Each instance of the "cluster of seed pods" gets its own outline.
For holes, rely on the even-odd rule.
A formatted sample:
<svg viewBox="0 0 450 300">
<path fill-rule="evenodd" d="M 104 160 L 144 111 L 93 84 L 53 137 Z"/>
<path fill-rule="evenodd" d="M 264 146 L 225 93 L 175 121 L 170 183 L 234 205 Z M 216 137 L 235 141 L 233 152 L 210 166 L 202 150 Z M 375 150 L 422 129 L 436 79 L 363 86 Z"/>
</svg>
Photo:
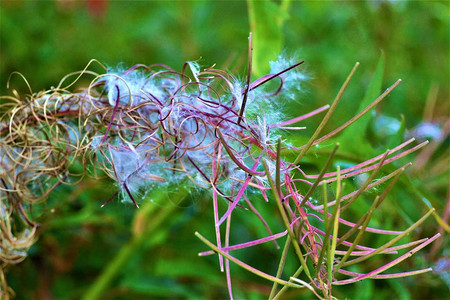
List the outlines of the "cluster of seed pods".
<svg viewBox="0 0 450 300">
<path fill-rule="evenodd" d="M 131 201 L 137 207 L 154 185 L 167 186 L 181 185 L 188 181 L 194 186 L 210 191 L 214 214 L 215 244 L 198 233 L 198 237 L 212 249 L 199 255 L 218 254 L 220 267 L 226 273 L 230 296 L 232 296 L 230 261 L 273 282 L 270 298 L 280 297 L 287 287 L 307 288 L 319 298 L 331 298 L 332 286 L 352 283 L 365 279 L 393 278 L 423 273 L 431 269 L 392 274 L 380 274 L 435 240 L 440 235 L 401 245 L 393 245 L 422 223 L 432 210 L 406 230 L 392 231 L 368 227 L 371 216 L 408 164 L 380 177 L 381 168 L 422 147 L 427 143 L 411 146 L 415 139 L 408 140 L 394 148 L 371 159 L 345 169 L 328 172 L 338 147 L 334 149 L 320 174 L 307 174 L 299 164 L 310 148 L 333 137 L 357 120 L 382 100 L 399 82 L 389 88 L 370 105 L 350 120 L 322 137 L 321 132 L 333 112 L 357 67 L 353 69 L 333 103 L 292 119 L 284 120 L 273 104 L 299 76 L 302 62 L 288 65 L 252 82 L 250 81 L 251 63 L 246 82 L 242 82 L 223 70 L 208 68 L 202 71 L 196 62 L 187 62 L 179 73 L 165 65 L 136 65 L 126 70 L 109 71 L 102 75 L 86 70 L 67 75 L 58 86 L 47 91 L 20 96 L 16 91 L 3 99 L 0 127 L 0 145 L 1 255 L 2 267 L 23 260 L 30 245 L 35 241 L 37 224 L 30 220 L 27 213 L 35 203 L 45 200 L 55 188 L 62 184 L 77 184 L 85 175 L 94 176 L 105 173 L 117 183 L 117 192 L 103 204 L 118 196 Z M 234 257 L 232 251 L 284 239 L 283 261 L 290 250 L 298 256 L 300 269 L 283 280 L 283 263 L 275 275 L 267 274 Z M 229 221 L 235 209 L 247 209 L 248 214 L 258 218 L 267 229 L 267 236 L 235 245 L 229 239 Z M 388 182 L 386 189 L 374 198 L 372 208 L 356 222 L 344 220 L 341 215 L 363 192 Z M 246 194 L 250 189 L 257 191 L 268 204 L 274 203 L 286 230 L 274 234 Z M 322 121 L 306 144 L 293 146 L 283 142 L 281 136 L 286 131 L 304 129 L 296 126 L 309 117 L 322 116 Z M 378 254 L 392 255 L 405 248 L 413 249 L 369 273 L 361 274 L 348 271 L 345 267 L 364 261 Z M 376 249 L 363 246 L 359 242 L 365 233 L 394 236 L 388 243 Z M 341 193 L 341 181 L 368 172 L 372 172 L 358 189 L 345 195 Z M 326 196 L 327 186 L 333 183 L 337 186 L 336 198 L 321 204 L 311 201 L 311 195 L 321 189 Z M 80 78 L 92 76 L 88 88 L 74 89 Z M 282 151 L 296 152 L 297 159 L 290 162 L 282 159 Z M 343 235 L 338 235 L 340 224 L 349 228 Z M 226 211 L 219 210 L 221 200 L 228 202 Z M 299 187 L 300 181 L 309 187 L 305 191 Z M 10 225 L 23 220 L 21 227 Z M 220 236 L 223 225 L 227 234 Z"/>
</svg>

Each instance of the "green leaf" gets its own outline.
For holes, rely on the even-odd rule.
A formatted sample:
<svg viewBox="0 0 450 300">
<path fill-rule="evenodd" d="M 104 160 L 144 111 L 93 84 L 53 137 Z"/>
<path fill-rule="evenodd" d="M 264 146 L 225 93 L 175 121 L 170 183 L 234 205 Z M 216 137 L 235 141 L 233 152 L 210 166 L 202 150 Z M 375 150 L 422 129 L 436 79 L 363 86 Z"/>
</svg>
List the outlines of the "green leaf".
<svg viewBox="0 0 450 300">
<path fill-rule="evenodd" d="M 402 285 L 402 281 L 391 279 L 389 280 L 387 280 L 389 284 L 396 293 L 396 298 L 400 300 L 408 300 L 412 299 L 411 295 L 407 287 L 403 284 Z"/>
<path fill-rule="evenodd" d="M 216 266 L 201 257 L 198 256 L 190 260 L 185 260 L 182 258 L 175 258 L 171 257 L 165 258 L 161 258 L 157 260 L 154 271 L 156 275 L 161 276 L 173 278 L 180 277 L 186 277 L 199 278 L 203 280 L 209 284 L 219 285 L 223 284 L 223 278 L 219 272 L 217 272 Z M 209 274 L 207 278 L 202 278 L 205 274 Z"/>
<path fill-rule="evenodd" d="M 356 124 L 348 127 L 339 139 L 342 145 L 342 151 L 349 151 L 353 153 L 357 152 L 360 154 L 366 155 L 374 152 L 374 150 L 367 141 L 365 133 L 374 114 L 373 111 L 361 117 Z M 385 63 L 384 55 L 382 52 L 376 69 L 367 89 L 366 93 L 358 108 L 358 112 L 361 111 L 372 103 L 381 93 Z"/>
<path fill-rule="evenodd" d="M 166 297 L 194 297 L 198 296 L 189 290 L 188 286 L 182 286 L 177 282 L 170 279 L 161 279 L 152 277 L 134 276 L 130 276 L 125 279 L 121 282 L 120 286 L 131 290 L 131 291 L 145 295 L 151 296 Z"/>
<path fill-rule="evenodd" d="M 261 76 L 270 73 L 269 62 L 275 60 L 281 52 L 283 47 L 282 26 L 288 16 L 287 9 L 289 1 L 284 1 L 281 6 L 270 0 L 257 1 L 247 0 L 250 24 L 250 29 L 253 35 L 253 47 L 252 72 L 257 76 Z"/>
<path fill-rule="evenodd" d="M 373 280 L 364 280 L 357 282 L 353 285 L 355 289 L 352 289 L 353 295 L 353 297 L 348 297 L 355 299 L 368 300 L 373 298 L 374 288 L 375 285 Z M 365 271 L 359 266 L 357 265 L 355 266 L 351 266 L 353 267 L 349 269 L 353 272 L 361 273 Z"/>
</svg>

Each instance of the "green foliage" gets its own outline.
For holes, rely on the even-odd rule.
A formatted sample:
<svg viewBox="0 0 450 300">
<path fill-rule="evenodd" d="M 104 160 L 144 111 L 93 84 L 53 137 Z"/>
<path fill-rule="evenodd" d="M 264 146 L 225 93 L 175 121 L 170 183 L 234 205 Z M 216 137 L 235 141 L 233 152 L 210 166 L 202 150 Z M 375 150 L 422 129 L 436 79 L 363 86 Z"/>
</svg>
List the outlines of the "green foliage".
<svg viewBox="0 0 450 300">
<path fill-rule="evenodd" d="M 368 130 L 369 124 L 374 118 L 375 112 L 371 111 L 345 130 L 342 135 L 338 138 L 342 146 L 342 150 L 346 152 L 352 152 L 357 155 L 368 158 L 377 154 L 369 142 L 368 144 L 366 134 Z M 360 103 L 357 112 L 361 111 L 371 104 L 381 93 L 385 64 L 384 54 L 382 53 L 376 69 L 367 89 L 363 99 Z M 355 147 L 355 145 L 359 145 L 359 147 Z"/>
<path fill-rule="evenodd" d="M 276 4 L 274 1 L 270 0 L 259 1 L 247 0 L 248 5 L 250 29 L 253 34 L 253 66 L 252 71 L 256 76 L 261 76 L 270 73 L 269 62 L 275 60 L 283 49 L 283 44 L 282 27 L 286 18 L 288 17 L 287 9 L 289 5 L 289 1 L 282 1 L 281 5 Z"/>
<path fill-rule="evenodd" d="M 253 31 L 254 75 L 266 74 L 269 62 L 284 50 L 289 53 L 298 49 L 312 80 L 306 91 L 297 95 L 296 102 L 280 104 L 289 117 L 330 103 L 354 61 L 360 61 L 362 65 L 336 112 L 323 132 L 329 132 L 371 103 L 384 89 L 400 77 L 404 81 L 375 112 L 377 116 L 383 114 L 399 120 L 401 125 L 395 134 L 382 141 L 371 130 L 376 115 L 366 115 L 336 138 L 341 144 L 334 167 L 354 164 L 379 153 L 378 144 L 392 148 L 404 140 L 404 131 L 422 122 L 422 111 L 432 84 L 440 86 L 435 112 L 436 119 L 448 118 L 449 80 L 448 58 L 449 36 L 448 3 L 444 1 L 427 2 L 405 1 L 394 3 L 383 1 L 324 3 L 313 1 L 249 1 L 245 2 L 205 1 L 180 2 L 162 1 L 124 2 L 110 1 L 104 16 L 91 15 L 82 1 L 34 2 L 0 1 L 0 91 L 4 95 L 9 74 L 14 71 L 22 72 L 36 91 L 57 84 L 66 73 L 82 69 L 92 57 L 109 65 L 143 63 L 162 63 L 176 67 L 186 60 L 197 60 L 206 66 L 217 63 L 228 68 L 245 69 L 248 31 Z M 50 295 L 60 299 L 78 299 L 94 286 L 101 274 L 117 261 L 121 263 L 102 290 L 106 299 L 160 298 L 227 298 L 225 276 L 218 271 L 216 257 L 198 258 L 197 253 L 206 249 L 194 236 L 194 231 L 208 233 L 211 241 L 213 218 L 209 194 L 194 190 L 173 212 L 170 218 L 159 215 L 166 222 L 154 233 L 145 226 L 158 221 L 158 213 L 165 205 L 163 200 L 156 200 L 156 211 L 147 211 L 152 203 L 142 208 L 147 214 L 117 200 L 100 209 L 100 205 L 117 189 L 111 182 L 95 182 L 87 180 L 77 187 L 60 187 L 33 217 L 42 225 L 39 242 L 31 248 L 27 260 L 6 272 L 9 283 L 17 293 L 17 299 L 30 299 Z M 404 176 L 372 220 L 370 225 L 383 224 L 387 229 L 406 228 L 421 217 L 430 202 L 439 214 L 444 211 L 448 170 L 430 183 L 422 181 L 419 173 L 410 178 Z M 391 299 L 394 295 L 400 299 L 432 299 L 448 293 L 448 287 L 436 274 L 430 273 L 410 279 L 390 280 L 386 282 L 365 281 L 338 289 L 339 298 L 364 299 Z M 263 285 L 264 281 L 232 266 L 237 298 L 263 299 L 269 292 Z M 247 250 L 241 255 L 251 259 L 251 264 L 263 269 L 277 270 L 277 265 L 271 265 L 268 258 L 278 257 L 281 251 L 268 244 L 257 250 Z M 318 147 L 303 159 L 305 171 L 317 172 L 333 149 L 333 144 Z M 241 240 L 265 231 L 261 224 L 247 221 L 243 210 L 235 216 L 242 222 L 233 229 Z M 428 221 L 422 232 L 413 232 L 407 241 L 438 230 L 436 219 Z M 433 265 L 442 252 L 428 259 L 423 252 L 417 261 L 408 262 L 412 269 L 424 261 L 423 266 Z M 349 217 L 365 214 L 370 208 L 370 202 L 363 202 L 347 213 Z M 142 220 L 147 234 L 136 241 L 135 228 Z M 288 137 L 293 144 L 303 143 L 308 134 L 299 134 Z M 288 257 L 286 269 L 293 273 L 298 266 L 291 264 L 296 258 Z M 300 298 L 310 294 L 291 292 L 286 298 Z M 304 122 L 308 128 L 315 128 L 316 120 Z M 385 241 L 374 237 L 371 244 L 380 245 Z M 280 229 L 279 220 L 273 220 L 272 229 Z M 24 86 L 13 81 L 13 87 L 25 91 Z M 262 213 L 269 214 L 267 206 L 260 206 Z M 396 167 L 409 161 L 410 157 L 401 161 Z M 256 207 L 262 199 L 254 197 Z"/>
</svg>

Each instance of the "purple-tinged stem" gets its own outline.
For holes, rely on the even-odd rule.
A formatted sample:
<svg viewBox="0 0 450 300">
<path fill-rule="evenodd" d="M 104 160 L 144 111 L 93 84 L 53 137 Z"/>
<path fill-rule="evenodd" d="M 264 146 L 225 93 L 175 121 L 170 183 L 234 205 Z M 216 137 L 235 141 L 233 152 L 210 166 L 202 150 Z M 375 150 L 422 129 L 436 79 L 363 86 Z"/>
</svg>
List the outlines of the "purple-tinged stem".
<svg viewBox="0 0 450 300">
<path fill-rule="evenodd" d="M 285 264 L 289 249 L 290 243 L 291 241 L 290 236 L 288 236 L 285 242 L 285 243 L 282 254 L 281 255 L 276 276 L 277 278 L 281 278 Z M 269 300 L 273 298 L 275 293 L 277 289 L 278 284 L 275 282 L 274 282 L 270 293 L 269 296 Z M 287 230 L 286 233 L 287 235 Z"/>
<path fill-rule="evenodd" d="M 218 200 L 217 193 L 216 189 L 213 189 L 213 207 L 214 223 L 217 224 L 219 216 L 218 207 Z M 216 159 L 212 159 L 212 171 L 213 179 L 211 183 L 212 187 L 217 179 L 217 173 L 219 165 L 216 161 Z M 221 241 L 220 228 L 219 226 L 215 226 L 216 238 L 217 245 L 220 249 L 221 247 Z M 218 254 L 220 269 L 222 273 L 224 270 L 223 260 L 223 256 L 219 255 Z M 220 146 L 217 150 L 218 160 L 220 159 L 221 155 L 221 150 Z"/>
<path fill-rule="evenodd" d="M 423 147 L 428 144 L 428 140 L 424 142 L 403 152 L 384 161 L 383 166 L 388 164 L 405 156 Z M 374 169 L 378 167 L 378 163 L 377 165 L 373 165 L 350 173 L 348 173 L 342 176 L 343 179 L 346 178 L 352 177 L 357 175 Z M 326 182 L 329 183 L 336 181 L 335 177 L 330 179 L 327 179 Z"/>
<path fill-rule="evenodd" d="M 342 212 L 348 208 L 366 189 L 369 184 L 375 179 L 375 177 L 381 169 L 387 157 L 390 153 L 389 149 L 388 151 L 385 152 L 385 153 L 375 169 L 366 180 L 361 187 L 357 190 L 355 195 L 353 195 L 349 201 L 344 204 L 343 203 L 342 209 L 341 207 Z"/>
<path fill-rule="evenodd" d="M 325 126 L 335 110 L 337 105 L 342 97 L 351 79 L 356 71 L 357 67 L 359 66 L 359 62 L 357 62 L 343 84 L 335 98 L 328 111 L 313 134 L 308 141 L 307 144 L 301 147 L 301 151 L 293 163 L 294 165 L 298 164 L 306 153 L 310 148 L 317 137 Z"/>
<path fill-rule="evenodd" d="M 246 87 L 244 92 L 242 104 L 239 113 L 239 117 L 237 122 L 238 126 L 242 120 L 243 115 L 245 108 L 250 87 L 251 74 L 252 70 L 252 53 L 253 49 L 252 42 L 252 33 L 250 33 L 249 36 L 249 44 L 248 63 L 247 78 Z"/>
<path fill-rule="evenodd" d="M 239 167 L 250 175 L 259 176 L 265 175 L 265 173 L 263 172 L 258 172 L 252 169 L 250 169 L 242 162 L 235 156 L 230 147 L 225 141 L 223 136 L 220 130 L 216 130 L 219 134 L 220 139 L 226 150 L 229 156 Z"/>
<path fill-rule="evenodd" d="M 397 254 L 399 250 L 410 247 L 412 247 L 423 242 L 427 240 L 427 238 L 426 238 L 404 244 L 393 247 L 387 248 L 383 251 L 380 253 L 385 254 Z M 361 256 L 369 254 L 373 251 L 353 251 L 351 256 Z M 336 254 L 344 255 L 347 251 L 336 251 Z"/>
<path fill-rule="evenodd" d="M 228 246 L 221 248 L 224 251 L 232 251 L 246 248 L 258 245 L 272 241 L 273 241 L 280 238 L 284 236 L 288 233 L 287 230 L 286 231 L 275 234 L 273 234 L 264 238 L 262 238 L 255 240 L 230 246 Z M 207 251 L 206 251 L 199 253 L 199 256 L 206 256 L 215 254 L 215 252 L 211 250 Z"/>
<path fill-rule="evenodd" d="M 387 89 L 375 100 L 368 106 L 355 116 L 345 123 L 331 132 L 322 137 L 317 140 L 314 141 L 311 146 L 317 145 L 318 144 L 328 139 L 337 134 L 355 122 L 373 108 L 387 96 L 401 81 L 401 79 L 398 79 L 394 84 Z"/>
<path fill-rule="evenodd" d="M 402 172 L 404 172 L 402 171 L 413 164 L 410 163 L 405 164 L 405 165 L 391 173 L 390 174 L 383 177 L 370 184 L 366 187 L 364 191 L 366 191 L 386 181 Z M 324 209 L 324 205 L 314 206 L 309 202 L 308 201 L 308 206 L 315 210 L 319 212 L 324 212 L 320 209 Z M 341 198 L 341 201 L 344 201 L 352 197 L 359 192 L 358 191 L 358 190 L 355 191 L 350 193 L 346 195 Z M 329 202 L 328 203 L 328 207 L 335 205 L 336 201 L 331 201 Z"/>
<path fill-rule="evenodd" d="M 217 225 L 218 215 L 217 191 L 214 188 L 213 190 L 213 204 L 214 216 L 214 221 Z M 216 225 L 215 226 L 216 238 L 217 246 L 220 248 L 222 248 L 221 244 L 220 227 Z M 219 254 L 219 256 L 218 254 L 220 269 L 222 273 L 224 270 L 223 260 L 223 256 Z"/>
<path fill-rule="evenodd" d="M 327 105 L 324 106 L 311 112 L 301 116 L 297 117 L 293 119 L 277 123 L 269 125 L 270 128 L 274 128 L 281 127 L 299 122 L 305 119 L 309 118 L 326 110 L 331 106 L 327 104 Z"/>
<path fill-rule="evenodd" d="M 101 205 L 101 207 L 104 207 L 106 205 L 112 200 L 119 194 L 119 191 L 116 191 L 110 198 Z"/>
<path fill-rule="evenodd" d="M 341 176 L 342 175 L 361 168 L 362 167 L 372 164 L 381 159 L 385 154 L 386 153 L 383 153 L 371 159 L 365 161 L 352 167 L 342 170 Z M 394 148 L 390 151 L 390 154 L 392 154 L 403 148 L 415 140 L 413 137 L 405 142 Z M 323 178 L 334 177 L 337 175 L 337 172 L 329 172 L 331 173 L 325 173 Z M 307 178 L 317 178 L 321 175 L 320 174 L 314 175 L 310 175 L 302 174 Z"/>
<path fill-rule="evenodd" d="M 195 231 L 195 234 L 198 238 L 215 252 L 222 254 L 225 258 L 231 261 L 252 273 L 256 275 L 266 279 L 273 282 L 277 282 L 278 284 L 285 285 L 290 287 L 299 288 L 303 288 L 300 285 L 283 280 L 263 272 L 255 268 L 232 256 L 220 249 L 204 237 L 199 233 Z"/>
<path fill-rule="evenodd" d="M 411 271 L 397 273 L 387 274 L 380 274 L 369 277 L 372 279 L 386 279 L 401 278 L 409 276 L 417 275 L 432 271 L 432 268 L 425 268 L 427 269 L 423 269 Z M 346 270 L 340 269 L 338 272 L 345 275 L 357 277 L 359 276 L 363 276 L 365 274 L 360 273 L 352 272 Z"/>
<path fill-rule="evenodd" d="M 126 192 L 131 199 L 134 204 L 138 209 L 139 207 L 139 206 L 132 195 L 125 182 L 123 185 L 126 191 Z"/>
<path fill-rule="evenodd" d="M 264 166 L 266 175 L 270 185 L 272 189 L 271 189 L 275 198 L 275 201 L 282 218 L 285 227 L 288 231 L 291 238 L 297 256 L 302 266 L 305 273 L 311 281 L 313 281 L 309 270 L 305 260 L 299 244 L 293 231 L 290 226 L 288 217 L 287 215 L 278 191 L 279 190 L 276 186 L 272 178 L 266 161 L 263 161 Z M 276 159 L 281 159 L 278 155 Z"/>
<path fill-rule="evenodd" d="M 118 109 L 120 97 L 120 91 L 118 87 L 119 86 L 115 86 L 117 90 L 117 96 L 116 101 L 111 118 L 104 136 L 103 137 L 98 147 L 100 147 L 106 140 L 111 127 L 116 114 Z"/>
<path fill-rule="evenodd" d="M 394 235 L 402 234 L 404 232 L 402 231 L 393 231 L 380 229 L 369 227 L 367 227 L 365 231 L 379 234 Z M 356 224 L 356 223 L 351 222 L 341 218 L 339 218 L 339 222 L 343 224 L 353 228 Z M 314 214 L 307 214 L 317 219 L 322 222 L 323 222 L 323 219 L 318 216 Z M 319 210 L 317 211 L 323 214 L 324 212 L 323 210 Z M 328 213 L 328 217 L 331 217 L 331 215 L 332 214 Z"/>
<path fill-rule="evenodd" d="M 273 234 L 269 226 L 265 220 L 258 211 L 253 205 L 249 199 L 244 194 L 243 196 L 246 202 L 250 209 L 258 218 L 262 223 L 269 235 L 273 235 Z M 275 247 L 278 249 L 280 248 L 276 240 L 274 240 Z"/>
<path fill-rule="evenodd" d="M 229 260 L 227 259 L 225 259 L 226 276 L 228 289 L 229 295 L 231 300 L 233 299 L 232 290 L 231 274 L 230 271 Z M 227 218 L 226 226 L 225 239 L 225 247 L 228 247 L 229 245 L 230 232 L 231 224 L 231 216 L 230 214 Z"/>
<path fill-rule="evenodd" d="M 396 265 L 406 259 L 410 257 L 415 253 L 423 248 L 438 238 L 441 235 L 438 233 L 418 246 L 409 251 L 396 259 L 385 265 L 368 273 L 359 276 L 354 278 L 345 280 L 337 281 L 333 282 L 334 285 L 343 285 L 360 281 L 367 278 L 371 278 L 388 269 Z M 399 277 L 397 273 L 392 275 Z M 385 278 L 389 278 L 387 273 Z"/>
<path fill-rule="evenodd" d="M 246 190 L 249 183 L 252 177 L 251 175 L 248 175 L 244 183 L 235 198 L 232 203 L 229 207 L 227 211 L 220 219 L 216 225 L 216 226 L 220 226 L 231 213 L 234 209 L 238 203 L 240 199 Z M 259 162 L 260 156 L 255 163 L 251 170 L 252 172 L 255 171 L 259 164 Z"/>
<path fill-rule="evenodd" d="M 299 62 L 275 74 L 269 74 L 262 77 L 256 80 L 252 83 L 250 85 L 249 91 L 251 91 L 273 79 L 294 68 L 304 63 L 304 61 Z"/>
<path fill-rule="evenodd" d="M 335 268 L 333 272 L 335 274 L 337 270 L 339 270 L 345 262 L 350 256 L 353 251 L 359 243 L 366 231 L 368 224 L 372 217 L 373 213 L 379 204 L 383 199 L 379 196 L 377 196 L 373 202 L 372 206 L 371 207 L 365 217 L 365 219 L 362 224 L 359 228 L 359 232 L 355 238 L 352 244 L 347 251 L 347 252 L 341 259 Z"/>
<path fill-rule="evenodd" d="M 330 166 L 337 151 L 340 145 L 341 144 L 337 143 L 334 148 L 325 165 L 322 170 L 317 179 L 314 183 L 310 188 L 299 205 L 301 208 L 310 197 L 317 187 L 321 181 L 324 175 Z"/>
<path fill-rule="evenodd" d="M 386 243 L 382 246 L 375 249 L 374 251 L 367 255 L 362 257 L 356 258 L 347 262 L 343 264 L 343 267 L 357 263 L 366 260 L 383 251 L 395 243 L 408 234 L 416 228 L 428 218 L 435 210 L 434 208 L 430 210 L 427 213 L 417 221 L 402 233 L 398 235 L 390 241 Z"/>
<path fill-rule="evenodd" d="M 314 231 L 322 236 L 324 236 L 325 240 L 332 239 L 332 235 L 330 234 L 328 235 L 328 239 L 326 238 L 327 236 L 325 232 L 311 225 Z M 377 249 L 373 248 L 372 248 L 360 245 L 357 245 L 356 248 L 357 249 L 370 251 L 368 252 L 371 253 Z M 352 243 L 349 242 L 338 238 L 337 241 L 341 244 L 349 247 Z"/>
</svg>

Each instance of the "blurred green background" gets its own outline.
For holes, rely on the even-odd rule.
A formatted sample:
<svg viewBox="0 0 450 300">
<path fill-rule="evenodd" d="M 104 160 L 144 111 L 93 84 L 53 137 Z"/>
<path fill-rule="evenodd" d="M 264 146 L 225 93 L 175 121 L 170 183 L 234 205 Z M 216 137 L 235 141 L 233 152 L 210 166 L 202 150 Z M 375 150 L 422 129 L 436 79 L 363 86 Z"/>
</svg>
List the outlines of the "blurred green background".
<svg viewBox="0 0 450 300">
<path fill-rule="evenodd" d="M 218 68 L 233 70 L 241 77 L 245 76 L 248 36 L 253 31 L 260 70 L 281 51 L 306 62 L 303 68 L 310 78 L 294 103 L 286 105 L 293 117 L 331 102 L 355 62 L 359 61 L 361 65 L 327 130 L 335 127 L 351 117 L 357 110 L 382 53 L 385 58 L 384 89 L 400 78 L 404 81 L 377 109 L 377 115 L 372 118 L 371 132 L 359 133 L 371 137 L 374 150 L 386 146 L 390 133 L 383 133 L 380 126 L 396 123 L 404 116 L 405 125 L 410 131 L 426 120 L 442 130 L 449 117 L 449 1 L 300 1 L 285 2 L 258 1 L 250 5 L 243 1 L 56 1 L 10 1 L 0 0 L 0 92 L 7 95 L 6 83 L 11 72 L 19 70 L 26 78 L 35 92 L 56 85 L 65 74 L 82 69 L 94 58 L 109 66 L 164 63 L 179 71 L 186 60 L 198 60 L 205 67 L 216 63 Z M 138 218 L 136 208 L 116 200 L 100 210 L 100 206 L 116 189 L 112 182 L 85 180 L 80 186 L 59 188 L 42 208 L 43 213 L 35 217 L 42 225 L 40 239 L 31 249 L 28 259 L 7 271 L 8 282 L 17 293 L 17 299 L 47 298 L 78 299 L 136 233 L 137 228 L 157 217 L 157 212 Z M 139 245 L 103 295 L 105 299 L 173 298 L 195 298 L 214 299 L 227 297 L 225 276 L 219 271 L 216 257 L 198 258 L 197 253 L 206 249 L 194 236 L 194 230 L 213 238 L 212 206 L 209 193 L 195 191 L 166 219 L 161 227 Z M 427 198 L 442 216 L 448 194 L 448 137 L 444 137 L 423 168 L 411 173 L 409 178 L 404 179 L 389 201 L 394 203 L 377 216 L 379 224 L 404 228 L 427 210 L 421 200 Z M 449 271 L 440 274 L 433 273 L 405 279 L 363 282 L 337 290 L 337 297 L 354 299 L 444 299 L 449 292 Z M 235 298 L 258 299 L 266 297 L 269 291 L 267 283 L 232 265 Z M 275 273 L 279 253 L 271 246 L 240 252 L 237 257 Z M 429 247 L 398 267 L 399 271 L 435 265 L 441 259 L 449 259 L 445 243 L 428 257 Z M 235 239 L 244 241 L 263 233 L 262 229 L 242 211 L 235 216 Z M 433 234 L 440 229 L 434 220 L 429 220 L 423 230 L 415 233 L 415 237 Z M 359 154 L 366 145 L 352 145 L 347 154 Z M 15 88 L 25 93 L 25 85 L 16 78 L 11 82 Z M 435 101 L 432 113 L 424 117 L 424 106 Z M 307 299 L 312 295 L 288 293 L 286 297 Z M 367 266 L 369 270 L 381 265 L 375 261 Z M 436 166 L 439 171 L 431 174 L 424 172 Z M 271 215 L 270 208 L 261 205 L 260 209 Z M 275 219 L 272 230 L 282 229 Z M 410 157 L 404 161 L 414 161 L 414 155 Z"/>
</svg>

